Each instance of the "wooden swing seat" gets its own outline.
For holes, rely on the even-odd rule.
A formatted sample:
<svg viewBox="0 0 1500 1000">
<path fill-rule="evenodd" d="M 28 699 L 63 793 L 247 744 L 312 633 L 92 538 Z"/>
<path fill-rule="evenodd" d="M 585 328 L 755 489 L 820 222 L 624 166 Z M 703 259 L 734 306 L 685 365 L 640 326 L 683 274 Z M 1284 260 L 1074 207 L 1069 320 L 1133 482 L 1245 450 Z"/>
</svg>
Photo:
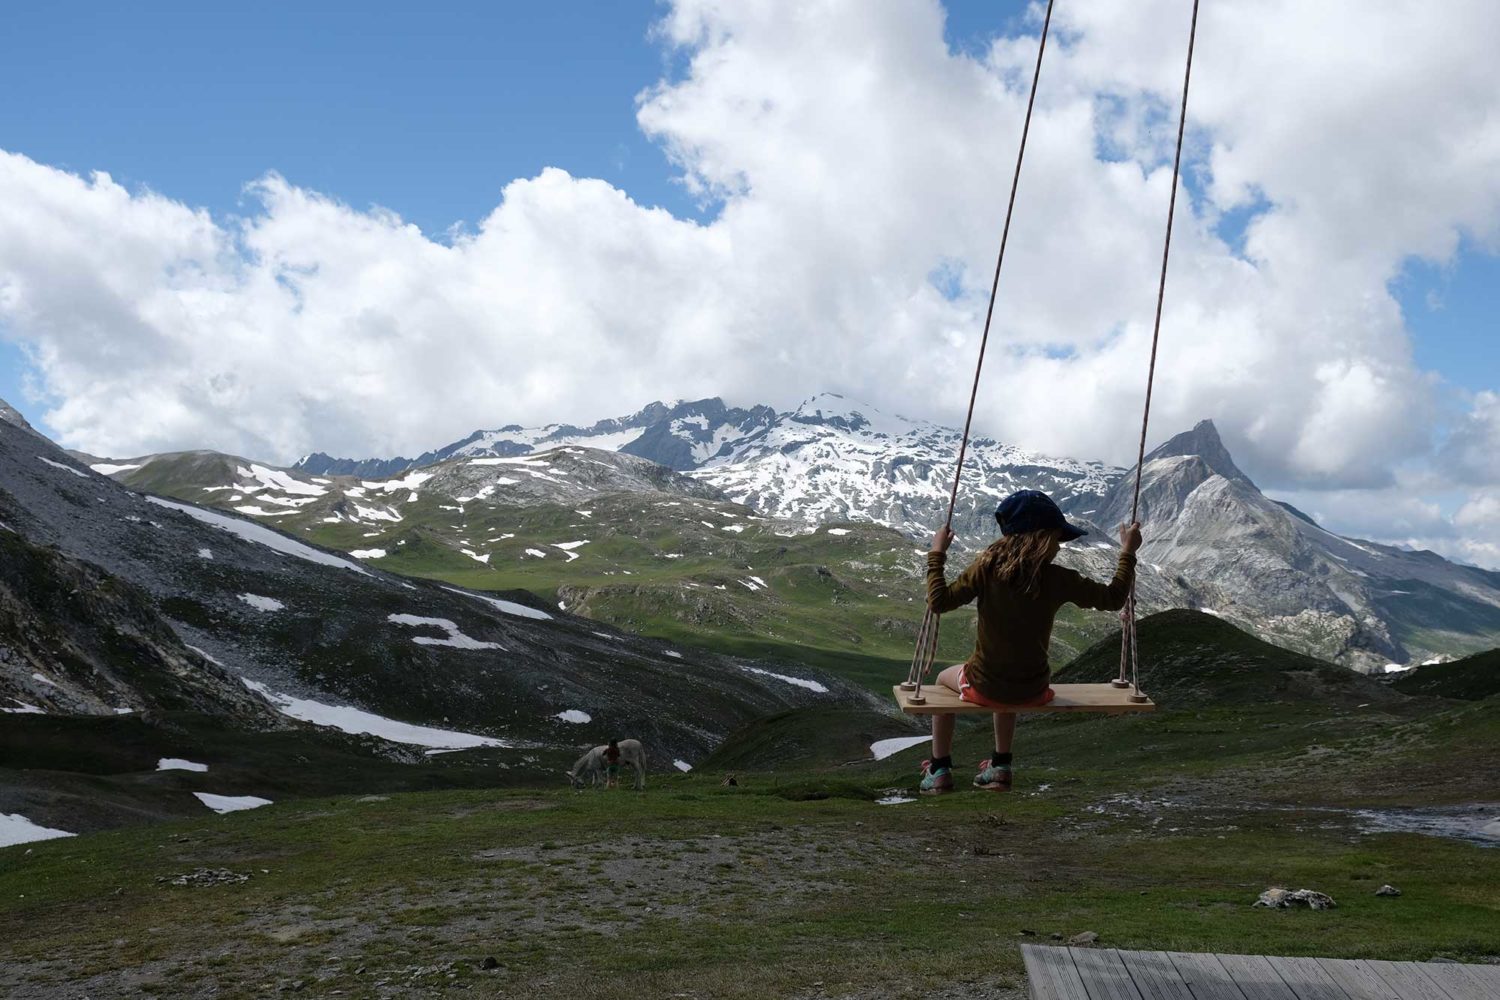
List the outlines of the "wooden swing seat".
<svg viewBox="0 0 1500 1000">
<path fill-rule="evenodd" d="M 1017 706 L 1012 710 L 1018 713 L 1088 712 L 1107 714 L 1123 714 L 1155 711 L 1155 703 L 1148 699 L 1140 702 L 1131 701 L 1131 688 L 1118 688 L 1108 683 L 1090 684 L 1054 684 L 1055 699 L 1045 704 L 1034 706 Z M 903 691 L 900 684 L 892 689 L 898 706 L 904 713 L 912 715 L 959 714 L 993 714 L 997 709 L 961 700 L 957 692 L 943 685 L 931 684 L 922 686 L 923 703 L 913 703 L 910 698 L 914 692 Z"/>
</svg>

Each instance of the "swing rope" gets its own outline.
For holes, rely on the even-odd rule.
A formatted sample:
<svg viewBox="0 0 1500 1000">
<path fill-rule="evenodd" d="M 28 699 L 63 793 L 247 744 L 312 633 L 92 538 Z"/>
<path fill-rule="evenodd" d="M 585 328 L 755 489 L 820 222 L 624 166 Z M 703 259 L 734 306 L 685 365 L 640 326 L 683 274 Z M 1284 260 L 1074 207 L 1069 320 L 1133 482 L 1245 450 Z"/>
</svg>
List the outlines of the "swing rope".
<svg viewBox="0 0 1500 1000">
<path fill-rule="evenodd" d="M 992 319 L 1005 252 L 1054 2 L 1048 0 L 1017 158 L 966 418 L 944 525 L 945 534 L 951 527 Z M 1194 0 L 1179 119 L 1172 184 L 1157 299 L 1142 425 L 1135 476 L 1130 524 L 1138 520 L 1142 470 L 1157 356 L 1186 117 L 1188 95 L 1200 0 Z M 925 613 L 908 676 L 900 689 L 909 692 L 908 702 L 919 705 L 925 701 L 921 689 L 935 659 L 941 618 L 928 607 Z M 1139 687 L 1139 666 L 1134 581 L 1121 614 L 1122 640 L 1120 675 L 1113 685 L 1132 688 L 1131 701 L 1147 702 Z"/>
<path fill-rule="evenodd" d="M 1135 472 L 1130 524 L 1138 520 L 1143 466 L 1163 309 L 1166 282 L 1185 128 L 1188 97 L 1199 7 L 1199 0 L 1194 0 L 1181 101 L 1172 183 L 1160 274 L 1141 431 Z M 1146 700 L 1139 687 L 1139 663 L 1137 638 L 1135 581 L 1132 577 L 1131 589 L 1121 613 L 1122 631 L 1120 674 L 1114 685 L 1120 688 L 1126 687 L 1127 666 L 1130 673 L 1131 700 L 1139 702 Z"/>
<path fill-rule="evenodd" d="M 1050 25 L 1054 0 L 1048 0 L 1009 197 L 972 386 L 944 527 L 945 533 L 951 529 L 977 395 L 997 294 L 1025 151 L 1038 83 Z M 928 608 L 924 616 L 907 681 L 901 688 L 914 692 L 909 700 L 915 703 L 923 703 L 921 688 L 936 656 L 940 617 Z"/>
</svg>

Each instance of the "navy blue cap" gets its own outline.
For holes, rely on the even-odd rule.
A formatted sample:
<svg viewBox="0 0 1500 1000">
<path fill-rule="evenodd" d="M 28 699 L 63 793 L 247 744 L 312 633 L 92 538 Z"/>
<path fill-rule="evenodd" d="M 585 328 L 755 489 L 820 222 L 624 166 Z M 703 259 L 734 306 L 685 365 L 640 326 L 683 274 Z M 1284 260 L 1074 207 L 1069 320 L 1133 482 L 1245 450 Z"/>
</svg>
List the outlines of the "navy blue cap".
<svg viewBox="0 0 1500 1000">
<path fill-rule="evenodd" d="M 1058 529 L 1064 542 L 1073 540 L 1086 535 L 1087 531 L 1073 524 L 1069 523 L 1054 501 L 1043 492 L 1032 490 L 1021 490 L 1004 499 L 996 511 L 995 516 L 1003 535 L 1008 536 L 1043 529 Z"/>
</svg>

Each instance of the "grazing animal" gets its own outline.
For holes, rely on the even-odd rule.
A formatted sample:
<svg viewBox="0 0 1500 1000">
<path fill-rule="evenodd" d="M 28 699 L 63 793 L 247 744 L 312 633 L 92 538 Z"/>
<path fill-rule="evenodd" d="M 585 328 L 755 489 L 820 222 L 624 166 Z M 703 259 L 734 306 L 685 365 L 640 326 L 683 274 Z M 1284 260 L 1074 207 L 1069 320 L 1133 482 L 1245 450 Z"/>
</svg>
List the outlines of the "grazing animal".
<svg viewBox="0 0 1500 1000">
<path fill-rule="evenodd" d="M 602 754 L 603 747 L 595 747 L 584 754 L 565 772 L 574 790 L 581 790 L 585 785 L 596 786 L 603 777 L 604 769 Z"/>
<path fill-rule="evenodd" d="M 582 755 L 567 772 L 571 785 L 575 790 L 583 788 L 585 784 L 597 785 L 605 773 L 604 755 L 607 745 L 598 745 Z M 635 774 L 634 789 L 643 790 L 645 786 L 646 758 L 640 741 L 633 739 L 618 740 L 621 765 L 632 768 Z"/>
</svg>

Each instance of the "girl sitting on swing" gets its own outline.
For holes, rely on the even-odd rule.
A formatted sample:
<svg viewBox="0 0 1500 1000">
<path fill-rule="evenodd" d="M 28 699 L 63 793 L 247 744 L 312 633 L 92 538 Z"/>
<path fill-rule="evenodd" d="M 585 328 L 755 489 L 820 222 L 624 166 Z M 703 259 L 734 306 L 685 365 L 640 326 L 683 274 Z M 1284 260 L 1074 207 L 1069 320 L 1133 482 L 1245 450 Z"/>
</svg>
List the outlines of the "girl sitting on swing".
<svg viewBox="0 0 1500 1000">
<path fill-rule="evenodd" d="M 1123 607 L 1130 593 L 1142 538 L 1139 522 L 1120 528 L 1121 553 L 1112 582 L 1103 585 L 1053 562 L 1062 544 L 1088 533 L 1069 523 L 1054 502 L 1040 491 L 1024 490 L 1009 496 L 995 512 L 1003 536 L 985 549 L 951 585 L 943 574 L 947 551 L 955 536 L 949 528 L 938 529 L 927 557 L 927 599 L 932 612 L 942 614 L 979 599 L 976 647 L 967 661 L 940 671 L 937 682 L 959 693 L 961 700 L 994 708 L 995 751 L 981 763 L 972 783 L 981 790 L 1010 791 L 1012 754 L 1017 709 L 1041 706 L 1053 699 L 1048 651 L 1055 615 L 1063 604 L 1115 612 Z M 955 722 L 954 714 L 933 715 L 933 758 L 922 763 L 921 794 L 940 794 L 954 791 L 951 754 Z"/>
</svg>

